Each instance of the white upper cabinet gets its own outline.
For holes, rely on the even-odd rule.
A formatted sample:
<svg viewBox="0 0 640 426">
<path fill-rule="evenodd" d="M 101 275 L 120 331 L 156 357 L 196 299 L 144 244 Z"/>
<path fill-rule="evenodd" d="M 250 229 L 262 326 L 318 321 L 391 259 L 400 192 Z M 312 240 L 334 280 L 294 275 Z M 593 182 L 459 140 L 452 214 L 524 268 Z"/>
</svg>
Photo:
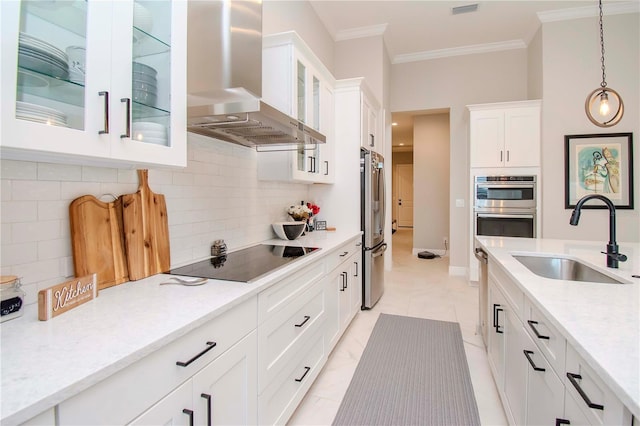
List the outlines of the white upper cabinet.
<svg viewBox="0 0 640 426">
<path fill-rule="evenodd" d="M 295 181 L 309 183 L 334 183 L 334 154 L 333 145 L 334 123 L 334 78 L 322 63 L 295 32 L 287 32 L 263 37 L 263 101 L 306 124 L 326 136 L 326 144 L 300 146 L 288 151 L 258 152 L 258 175 L 260 179 L 269 180 Z"/>
<path fill-rule="evenodd" d="M 470 167 L 540 167 L 540 100 L 533 101 L 510 102 L 468 106 L 470 113 Z"/>
<path fill-rule="evenodd" d="M 2 157 L 24 160 L 120 166 L 153 165 L 186 166 L 186 2 L 158 1 L 122 1 L 74 0 L 55 2 L 24 0 L 0 2 L 3 35 L 1 48 L 2 68 L 1 86 L 2 90 Z"/>
</svg>

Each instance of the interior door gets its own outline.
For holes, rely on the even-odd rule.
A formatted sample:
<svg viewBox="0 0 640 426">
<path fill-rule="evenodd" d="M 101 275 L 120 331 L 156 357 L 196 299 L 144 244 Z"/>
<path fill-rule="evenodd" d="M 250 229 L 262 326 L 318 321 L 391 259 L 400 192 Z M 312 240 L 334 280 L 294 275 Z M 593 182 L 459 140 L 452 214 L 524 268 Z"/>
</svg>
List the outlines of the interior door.
<svg viewBox="0 0 640 426">
<path fill-rule="evenodd" d="M 413 164 L 396 164 L 397 190 L 397 210 L 398 226 L 403 227 L 413 227 Z"/>
</svg>

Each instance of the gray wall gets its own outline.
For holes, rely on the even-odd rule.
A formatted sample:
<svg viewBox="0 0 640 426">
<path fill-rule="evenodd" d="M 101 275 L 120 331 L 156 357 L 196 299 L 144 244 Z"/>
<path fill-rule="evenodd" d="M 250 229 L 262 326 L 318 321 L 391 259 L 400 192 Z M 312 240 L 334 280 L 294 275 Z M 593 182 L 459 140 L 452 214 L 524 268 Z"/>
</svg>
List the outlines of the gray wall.
<svg viewBox="0 0 640 426">
<path fill-rule="evenodd" d="M 450 272 L 458 274 L 465 274 L 468 265 L 469 217 L 468 113 L 466 107 L 469 104 L 520 100 L 527 99 L 527 51 L 522 49 L 499 52 L 462 56 L 410 63 L 395 64 L 391 66 L 390 111 L 411 111 L 444 108 L 450 108 L 450 189 L 449 201 Z M 465 207 L 461 208 L 455 207 L 455 199 L 465 199 Z M 417 160 L 414 165 L 415 168 L 428 167 Z"/>
<path fill-rule="evenodd" d="M 374 36 L 369 37 L 336 42 L 335 53 L 335 72 L 334 76 L 338 79 L 361 77 L 365 78 L 367 85 L 372 91 L 378 101 L 382 104 L 384 93 L 384 69 L 383 65 L 385 58 L 385 50 L 382 36 Z"/>
<path fill-rule="evenodd" d="M 640 148 L 638 144 L 640 133 L 640 14 L 604 16 L 606 76 L 607 85 L 622 95 L 625 107 L 625 114 L 621 122 L 612 128 L 602 129 L 588 122 L 584 110 L 585 97 L 599 86 L 601 80 L 599 36 L 596 17 L 544 24 L 542 30 L 543 47 L 542 52 L 543 71 L 542 146 L 542 166 L 543 238 L 608 240 L 608 213 L 603 210 L 590 210 L 583 213 L 578 227 L 568 225 L 570 211 L 564 209 L 564 135 L 602 133 L 634 132 L 635 194 L 635 210 L 617 210 L 618 241 L 640 241 Z"/>
<path fill-rule="evenodd" d="M 414 117 L 414 224 L 413 247 L 419 249 L 444 250 L 443 237 L 449 239 L 450 191 L 450 163 L 449 159 L 450 143 L 449 114 L 434 114 Z"/>
</svg>

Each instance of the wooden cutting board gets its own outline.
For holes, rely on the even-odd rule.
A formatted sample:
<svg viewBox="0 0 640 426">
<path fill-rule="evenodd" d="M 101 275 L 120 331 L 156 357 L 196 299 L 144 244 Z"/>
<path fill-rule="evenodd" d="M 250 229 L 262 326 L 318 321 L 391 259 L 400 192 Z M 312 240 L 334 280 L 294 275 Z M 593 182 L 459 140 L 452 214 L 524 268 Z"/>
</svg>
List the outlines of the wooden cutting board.
<svg viewBox="0 0 640 426">
<path fill-rule="evenodd" d="M 122 217 L 122 205 L 120 199 L 107 203 L 103 202 L 91 195 L 84 195 L 72 201 L 69 208 L 72 249 L 75 277 L 81 277 L 95 273 L 97 277 L 98 289 L 106 288 L 129 281 L 128 267 L 126 261 Z"/>
<path fill-rule="evenodd" d="M 138 170 L 139 184 L 138 191 L 134 194 L 125 194 L 120 197 L 122 202 L 123 214 L 124 236 L 130 280 L 137 280 L 160 273 L 168 271 L 170 267 L 170 259 L 169 236 L 166 204 L 164 195 L 153 193 L 148 185 L 148 170 Z"/>
</svg>

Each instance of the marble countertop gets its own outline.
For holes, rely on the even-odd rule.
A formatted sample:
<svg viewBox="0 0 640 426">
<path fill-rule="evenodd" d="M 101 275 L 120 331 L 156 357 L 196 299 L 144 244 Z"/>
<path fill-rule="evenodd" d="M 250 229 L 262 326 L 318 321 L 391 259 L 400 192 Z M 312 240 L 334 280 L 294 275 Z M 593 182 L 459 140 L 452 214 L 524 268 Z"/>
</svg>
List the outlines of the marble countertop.
<svg viewBox="0 0 640 426">
<path fill-rule="evenodd" d="M 605 250 L 606 242 L 490 237 L 476 237 L 477 241 L 486 249 L 490 259 L 500 264 L 521 287 L 527 296 L 548 318 L 559 330 L 576 350 L 594 369 L 604 381 L 636 418 L 640 418 L 640 279 L 631 275 L 640 275 L 640 243 L 619 243 L 619 252 L 628 255 L 628 261 L 620 263 L 618 269 L 606 268 L 606 255 L 599 253 Z M 627 284 L 609 284 L 580 282 L 548 279 L 536 275 L 514 258 L 511 254 L 528 254 L 558 254 L 578 260 L 606 274 L 622 280 Z"/>
<path fill-rule="evenodd" d="M 90 387 L 109 376 L 141 359 L 260 292 L 290 274 L 323 257 L 351 239 L 358 237 L 359 233 L 317 231 L 293 241 L 276 239 L 261 242 L 265 244 L 309 246 L 321 248 L 251 283 L 211 280 L 203 286 L 160 286 L 170 275 L 160 274 L 141 280 L 126 283 L 100 291 L 97 298 L 48 321 L 38 321 L 37 304 L 26 306 L 23 316 L 3 323 L 0 327 L 1 362 L 0 423 L 4 425 L 21 423 Z"/>
</svg>

